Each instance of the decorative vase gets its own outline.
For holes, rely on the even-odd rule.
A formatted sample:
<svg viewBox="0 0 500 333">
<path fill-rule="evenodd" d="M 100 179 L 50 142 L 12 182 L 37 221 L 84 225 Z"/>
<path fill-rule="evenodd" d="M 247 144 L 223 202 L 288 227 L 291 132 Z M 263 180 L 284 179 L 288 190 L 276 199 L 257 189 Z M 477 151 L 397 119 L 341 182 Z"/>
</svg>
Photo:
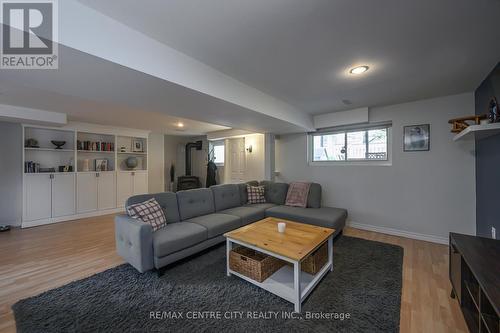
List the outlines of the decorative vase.
<svg viewBox="0 0 500 333">
<path fill-rule="evenodd" d="M 83 172 L 87 172 L 90 171 L 89 166 L 89 159 L 84 159 L 82 162 L 82 170 Z"/>
<path fill-rule="evenodd" d="M 125 163 L 128 169 L 134 169 L 136 168 L 138 164 L 138 160 L 137 159 L 135 156 L 129 156 L 125 161 Z"/>
</svg>

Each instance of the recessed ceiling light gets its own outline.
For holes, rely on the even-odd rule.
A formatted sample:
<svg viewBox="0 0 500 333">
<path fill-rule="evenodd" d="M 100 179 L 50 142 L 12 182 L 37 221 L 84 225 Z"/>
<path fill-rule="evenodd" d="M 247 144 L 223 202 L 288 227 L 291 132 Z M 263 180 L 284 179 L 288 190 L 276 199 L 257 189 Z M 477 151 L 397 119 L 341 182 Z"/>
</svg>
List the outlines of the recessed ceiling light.
<svg viewBox="0 0 500 333">
<path fill-rule="evenodd" d="M 349 73 L 352 74 L 356 75 L 361 74 L 367 71 L 370 68 L 367 66 L 358 66 L 351 69 L 350 69 Z"/>
<path fill-rule="evenodd" d="M 182 128 L 184 127 L 184 124 L 182 122 L 178 122 L 176 125 L 177 127 Z"/>
</svg>

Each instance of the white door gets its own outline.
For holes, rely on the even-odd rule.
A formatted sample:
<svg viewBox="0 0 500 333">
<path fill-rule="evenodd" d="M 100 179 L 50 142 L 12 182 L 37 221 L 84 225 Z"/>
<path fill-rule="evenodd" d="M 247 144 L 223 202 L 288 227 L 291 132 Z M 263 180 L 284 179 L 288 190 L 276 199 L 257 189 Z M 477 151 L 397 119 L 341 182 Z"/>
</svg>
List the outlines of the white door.
<svg viewBox="0 0 500 333">
<path fill-rule="evenodd" d="M 96 211 L 98 207 L 97 202 L 98 202 L 97 191 L 97 178 L 95 172 L 91 172 L 87 173 L 79 173 L 77 176 L 77 212 L 82 213 Z"/>
<path fill-rule="evenodd" d="M 133 193 L 135 195 L 144 194 L 148 193 L 148 174 L 145 172 L 135 172 L 133 178 L 133 186 L 134 190 Z"/>
<path fill-rule="evenodd" d="M 25 220 L 30 221 L 50 218 L 52 214 L 51 201 L 51 185 L 52 181 L 49 174 L 38 174 L 34 175 L 25 175 L 24 182 L 25 192 Z"/>
<path fill-rule="evenodd" d="M 98 178 L 98 207 L 101 211 L 101 209 L 111 209 L 116 207 L 116 195 L 115 172 L 100 172 Z"/>
<path fill-rule="evenodd" d="M 75 214 L 75 178 L 74 174 L 55 174 L 52 180 L 52 217 L 57 217 L 71 215 Z"/>
<path fill-rule="evenodd" d="M 129 197 L 133 195 L 133 177 L 131 172 L 117 172 L 117 207 L 124 207 L 126 201 Z"/>
<path fill-rule="evenodd" d="M 240 138 L 236 139 L 231 139 L 229 144 L 230 148 L 230 175 L 231 175 L 230 179 L 231 183 L 241 183 L 245 181 L 246 164 L 245 151 L 245 142 L 244 138 Z"/>
</svg>

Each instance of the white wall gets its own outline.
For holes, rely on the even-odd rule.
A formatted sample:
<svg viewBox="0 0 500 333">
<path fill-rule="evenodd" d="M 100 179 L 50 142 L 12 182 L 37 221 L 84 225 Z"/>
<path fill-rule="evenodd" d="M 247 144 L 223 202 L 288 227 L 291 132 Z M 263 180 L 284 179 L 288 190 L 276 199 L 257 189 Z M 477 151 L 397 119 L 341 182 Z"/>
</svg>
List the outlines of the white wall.
<svg viewBox="0 0 500 333">
<path fill-rule="evenodd" d="M 180 136 L 164 135 L 164 151 L 165 179 L 166 185 L 165 190 L 170 191 L 170 168 L 173 164 L 175 168 L 175 173 L 174 184 L 173 188 L 175 191 L 177 177 L 184 175 L 185 171 L 185 144 L 189 142 L 189 138 Z"/>
<path fill-rule="evenodd" d="M 265 135 L 256 133 L 254 134 L 246 135 L 243 137 L 245 144 L 245 159 L 246 165 L 244 181 L 259 180 L 259 181 L 265 179 Z M 225 139 L 225 145 L 226 155 L 225 160 L 225 164 L 221 180 L 225 183 L 231 183 L 231 145 L 229 144 L 230 140 L 236 140 L 234 139 Z M 246 149 L 252 144 L 252 153 L 249 153 Z"/>
<path fill-rule="evenodd" d="M 306 160 L 306 134 L 281 136 L 276 142 L 276 170 L 280 172 L 277 180 L 288 181 L 308 180 L 320 183 L 323 187 L 323 205 L 346 208 L 351 221 L 379 231 L 397 231 L 409 232 L 411 236 L 437 241 L 445 242 L 450 231 L 475 234 L 475 177 L 474 142 L 454 142 L 450 127 L 447 121 L 451 118 L 474 114 L 474 101 L 472 92 L 458 95 L 370 109 L 370 121 L 375 122 L 393 120 L 392 166 L 355 165 L 347 166 L 309 166 Z M 403 126 L 430 123 L 431 127 L 430 152 L 403 152 Z"/>
<path fill-rule="evenodd" d="M 192 159 L 192 168 L 191 172 L 193 176 L 199 177 L 202 187 L 206 186 L 207 167 L 208 159 L 208 141 L 206 136 L 197 137 L 191 138 L 189 142 L 195 142 L 201 139 L 202 143 L 202 150 L 192 149 L 191 153 Z"/>
<path fill-rule="evenodd" d="M 148 155 L 149 159 L 148 164 L 148 188 L 150 193 L 156 193 L 164 191 L 165 177 L 164 148 L 164 135 L 160 133 L 150 133 L 148 139 Z"/>
<path fill-rule="evenodd" d="M 21 225 L 22 215 L 22 152 L 23 148 L 22 139 L 22 128 L 20 124 L 4 122 L 0 122 L 0 213 L 0 224 L 17 225 Z"/>
<path fill-rule="evenodd" d="M 246 170 L 245 179 L 246 181 L 255 180 L 263 180 L 265 177 L 265 151 L 264 134 L 253 134 L 245 136 L 245 148 L 248 148 L 251 144 L 253 149 L 251 154 L 245 150 L 246 162 Z"/>
</svg>

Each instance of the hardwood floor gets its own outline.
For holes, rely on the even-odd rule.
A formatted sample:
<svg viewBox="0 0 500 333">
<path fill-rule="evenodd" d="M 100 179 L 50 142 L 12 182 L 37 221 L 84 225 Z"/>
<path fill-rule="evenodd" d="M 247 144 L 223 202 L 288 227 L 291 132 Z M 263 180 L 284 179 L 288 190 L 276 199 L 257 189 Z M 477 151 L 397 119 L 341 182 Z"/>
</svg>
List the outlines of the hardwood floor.
<svg viewBox="0 0 500 333">
<path fill-rule="evenodd" d="M 10 306 L 20 300 L 88 276 L 123 263 L 122 259 L 115 253 L 113 215 L 106 216 L 25 229 L 15 229 L 5 233 L 0 233 L 0 305 L 0 332 L 15 332 L 15 321 Z M 448 255 L 447 246 L 350 228 L 346 228 L 344 234 L 350 236 L 399 245 L 404 248 L 403 281 L 400 328 L 400 332 L 467 332 L 466 324 L 459 309 L 457 301 L 449 297 L 451 287 L 448 278 Z"/>
</svg>

